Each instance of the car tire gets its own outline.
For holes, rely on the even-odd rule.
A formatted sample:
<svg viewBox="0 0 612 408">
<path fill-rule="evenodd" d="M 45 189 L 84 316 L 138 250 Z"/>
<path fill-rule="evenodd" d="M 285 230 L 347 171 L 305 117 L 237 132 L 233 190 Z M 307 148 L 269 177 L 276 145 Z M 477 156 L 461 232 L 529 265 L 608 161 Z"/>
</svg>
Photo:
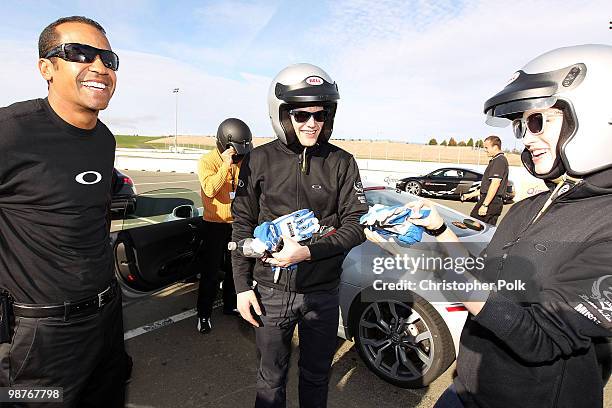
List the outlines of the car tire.
<svg viewBox="0 0 612 408">
<path fill-rule="evenodd" d="M 420 196 L 422 191 L 422 187 L 420 183 L 416 181 L 408 181 L 405 186 L 404 190 L 408 193 Z"/>
<path fill-rule="evenodd" d="M 419 388 L 427 386 L 445 372 L 455 359 L 455 350 L 452 337 L 445 322 L 436 310 L 426 300 L 415 294 L 409 294 L 410 300 L 407 300 L 405 291 L 400 296 L 396 293 L 379 292 L 368 296 L 363 294 L 361 299 L 379 299 L 368 302 L 358 303 L 352 312 L 351 329 L 359 355 L 369 369 L 385 381 L 402 388 Z"/>
</svg>

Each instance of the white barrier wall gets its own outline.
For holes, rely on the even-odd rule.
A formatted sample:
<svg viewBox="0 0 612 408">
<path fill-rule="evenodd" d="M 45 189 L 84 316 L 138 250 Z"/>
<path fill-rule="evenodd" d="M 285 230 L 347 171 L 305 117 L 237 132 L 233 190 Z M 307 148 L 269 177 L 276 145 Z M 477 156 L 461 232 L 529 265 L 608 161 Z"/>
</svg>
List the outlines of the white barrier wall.
<svg viewBox="0 0 612 408">
<path fill-rule="evenodd" d="M 167 152 L 144 149 L 117 149 L 115 161 L 115 167 L 125 170 L 150 171 L 188 173 L 197 173 L 197 162 L 200 156 L 208 152 L 207 150 L 186 150 L 182 153 Z M 394 186 L 397 180 L 405 177 L 423 175 L 442 167 L 455 167 L 452 163 L 415 162 L 405 161 L 357 159 L 362 179 L 366 181 Z M 509 177 L 514 183 L 517 201 L 526 197 L 546 190 L 547 188 L 542 181 L 530 175 L 523 167 L 510 166 Z M 467 165 L 463 164 L 456 167 L 471 169 L 483 172 L 487 165 Z"/>
</svg>

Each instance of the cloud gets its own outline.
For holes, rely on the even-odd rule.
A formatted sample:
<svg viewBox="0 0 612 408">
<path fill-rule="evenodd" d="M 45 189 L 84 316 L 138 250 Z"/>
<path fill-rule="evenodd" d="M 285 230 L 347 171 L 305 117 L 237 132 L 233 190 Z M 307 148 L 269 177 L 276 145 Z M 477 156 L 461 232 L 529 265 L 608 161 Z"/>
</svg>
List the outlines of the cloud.
<svg viewBox="0 0 612 408">
<path fill-rule="evenodd" d="M 357 17 L 351 12 L 335 15 L 337 27 L 352 27 L 347 31 L 363 31 L 357 44 L 353 39 L 347 43 L 330 45 L 338 50 L 328 68 L 339 84 L 342 100 L 335 132 L 337 136 L 353 137 L 377 134 L 384 138 L 417 140 L 424 141 L 431 137 L 482 137 L 498 130 L 483 125 L 482 107 L 485 100 L 500 90 L 510 76 L 532 58 L 548 50 L 567 45 L 609 41 L 609 33 L 601 11 L 608 9 L 607 3 L 602 1 L 589 3 L 589 7 L 584 7 L 582 2 L 574 1 L 565 2 L 563 8 L 552 2 L 530 2 L 520 0 L 512 2 L 512 8 L 495 6 L 492 2 L 473 3 L 470 7 L 454 9 L 443 5 L 436 11 L 427 11 L 430 23 L 415 27 L 409 24 L 399 24 L 397 15 L 361 7 L 361 1 L 345 2 L 339 6 L 351 11 L 350 3 L 354 3 L 359 10 Z M 507 130 L 501 132 L 508 142 L 514 143 Z M 384 9 L 399 10 L 386 3 Z"/>
<path fill-rule="evenodd" d="M 101 113 L 101 119 L 107 121 L 112 130 L 120 132 L 157 135 L 174 134 L 175 128 L 175 115 L 178 111 L 178 134 L 213 134 L 221 121 L 228 117 L 235 116 L 240 117 L 251 126 L 255 135 L 269 134 L 267 123 L 260 119 L 267 117 L 264 103 L 254 103 L 253 100 L 262 100 L 261 95 L 265 95 L 269 79 L 263 80 L 255 75 L 245 75 L 237 80 L 209 74 L 198 68 L 166 57 L 131 51 L 120 51 L 123 57 L 116 94 L 107 110 Z M 124 128 L 125 122 L 115 119 L 128 117 L 149 118 L 147 122 L 138 121 L 131 123 L 129 129 Z M 179 87 L 179 94 L 172 93 L 173 89 Z"/>
<path fill-rule="evenodd" d="M 145 38 L 144 32 L 160 31 L 155 40 L 138 47 L 138 41 L 114 37 L 112 28 L 106 28 L 122 60 L 117 91 L 109 108 L 100 115 L 115 132 L 161 135 L 174 133 L 176 95 L 170 91 L 178 86 L 178 132 L 182 134 L 212 134 L 223 119 L 234 116 L 244 119 L 257 136 L 272 136 L 268 116 L 266 98 L 269 81 L 283 67 L 296 62 L 312 62 L 325 68 L 339 84 L 341 98 L 333 137 L 379 138 L 423 142 L 431 138 L 479 138 L 495 132 L 502 136 L 507 146 L 515 144 L 508 131 L 484 126 L 482 110 L 484 101 L 498 91 L 512 74 L 535 56 L 557 47 L 582 43 L 607 43 L 610 39 L 608 1 L 591 1 L 587 7 L 578 0 L 567 0 L 561 8 L 558 2 L 515 0 L 511 8 L 502 2 L 402 1 L 381 0 L 375 3 L 363 0 L 339 0 L 332 2 L 314 2 L 309 6 L 317 12 L 304 19 L 304 4 L 289 2 L 253 4 L 234 0 L 228 3 L 218 1 L 194 8 L 172 9 L 172 15 L 194 13 L 182 35 L 178 26 L 158 24 L 165 9 L 158 4 L 148 11 L 153 21 L 129 28 L 134 15 L 116 19 L 117 27 L 126 27 L 122 33 L 131 38 Z M 0 105 L 46 95 L 45 84 L 36 69 L 35 41 L 0 39 L 0 57 L 3 62 L 0 78 Z M 28 32 L 23 38 L 35 37 Z"/>
<path fill-rule="evenodd" d="M 249 51 L 260 32 L 266 28 L 277 9 L 277 1 L 261 2 L 249 2 L 233 0 L 211 2 L 196 8 L 192 12 L 192 38 L 175 38 L 171 41 L 162 41 L 158 43 L 162 52 L 166 55 L 188 62 L 194 65 L 205 65 L 210 72 L 232 76 L 228 72 L 239 69 L 241 60 L 244 54 Z"/>
<path fill-rule="evenodd" d="M 233 0 L 225 0 L 206 3 L 204 6 L 196 8 L 193 13 L 195 17 L 201 20 L 203 24 L 207 27 L 215 26 L 220 27 L 227 33 L 239 34 L 243 36 L 251 36 L 267 24 L 273 15 L 276 9 L 276 2 L 249 2 Z"/>
<path fill-rule="evenodd" d="M 12 41 L 0 40 L 0 61 L 2 61 L 0 69 L 0 106 L 5 106 L 20 100 L 32 99 L 46 94 L 46 83 L 40 74 L 37 67 L 38 55 L 37 48 L 32 45 L 36 42 L 24 41 Z"/>
</svg>

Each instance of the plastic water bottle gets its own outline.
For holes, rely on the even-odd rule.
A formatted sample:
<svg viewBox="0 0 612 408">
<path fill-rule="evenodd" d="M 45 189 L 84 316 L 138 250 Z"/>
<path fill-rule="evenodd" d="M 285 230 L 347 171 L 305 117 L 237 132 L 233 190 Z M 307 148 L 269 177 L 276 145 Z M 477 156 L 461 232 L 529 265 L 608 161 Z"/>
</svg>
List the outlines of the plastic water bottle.
<svg viewBox="0 0 612 408">
<path fill-rule="evenodd" d="M 253 238 L 247 238 L 241 240 L 237 242 L 228 242 L 228 250 L 232 251 L 236 250 L 242 255 L 246 257 L 256 258 L 260 258 L 266 255 L 266 251 L 259 249 L 257 244 L 254 243 L 255 239 Z"/>
</svg>

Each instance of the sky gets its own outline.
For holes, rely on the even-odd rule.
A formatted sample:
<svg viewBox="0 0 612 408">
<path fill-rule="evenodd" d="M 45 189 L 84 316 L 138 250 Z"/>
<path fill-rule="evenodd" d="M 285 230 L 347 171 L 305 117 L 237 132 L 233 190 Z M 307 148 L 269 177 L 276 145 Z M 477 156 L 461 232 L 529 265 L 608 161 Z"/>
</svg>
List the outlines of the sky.
<svg viewBox="0 0 612 408">
<path fill-rule="evenodd" d="M 70 15 L 84 15 L 97 21 L 105 28 L 114 51 L 120 56 L 117 90 L 108 108 L 99 115 L 115 134 L 164 135 L 178 134 L 215 135 L 218 124 L 228 117 L 239 117 L 251 127 L 254 136 L 273 136 L 268 114 L 267 91 L 273 77 L 288 64 L 306 62 L 321 66 L 337 82 L 341 97 L 332 138 L 373 139 L 425 143 L 431 138 L 465 140 L 499 134 L 507 148 L 517 146 L 509 128 L 492 128 L 484 124 L 483 102 L 500 90 L 515 71 L 540 54 L 558 47 L 589 43 L 612 44 L 612 2 L 575 0 L 555 1 L 476 1 L 312 0 L 307 2 L 278 0 L 252 1 L 199 1 L 107 0 L 103 2 L 57 0 L 52 2 L 2 0 L 0 34 L 0 107 L 22 100 L 46 96 L 46 85 L 37 69 L 37 40 L 41 30 L 57 18 Z"/>
</svg>

